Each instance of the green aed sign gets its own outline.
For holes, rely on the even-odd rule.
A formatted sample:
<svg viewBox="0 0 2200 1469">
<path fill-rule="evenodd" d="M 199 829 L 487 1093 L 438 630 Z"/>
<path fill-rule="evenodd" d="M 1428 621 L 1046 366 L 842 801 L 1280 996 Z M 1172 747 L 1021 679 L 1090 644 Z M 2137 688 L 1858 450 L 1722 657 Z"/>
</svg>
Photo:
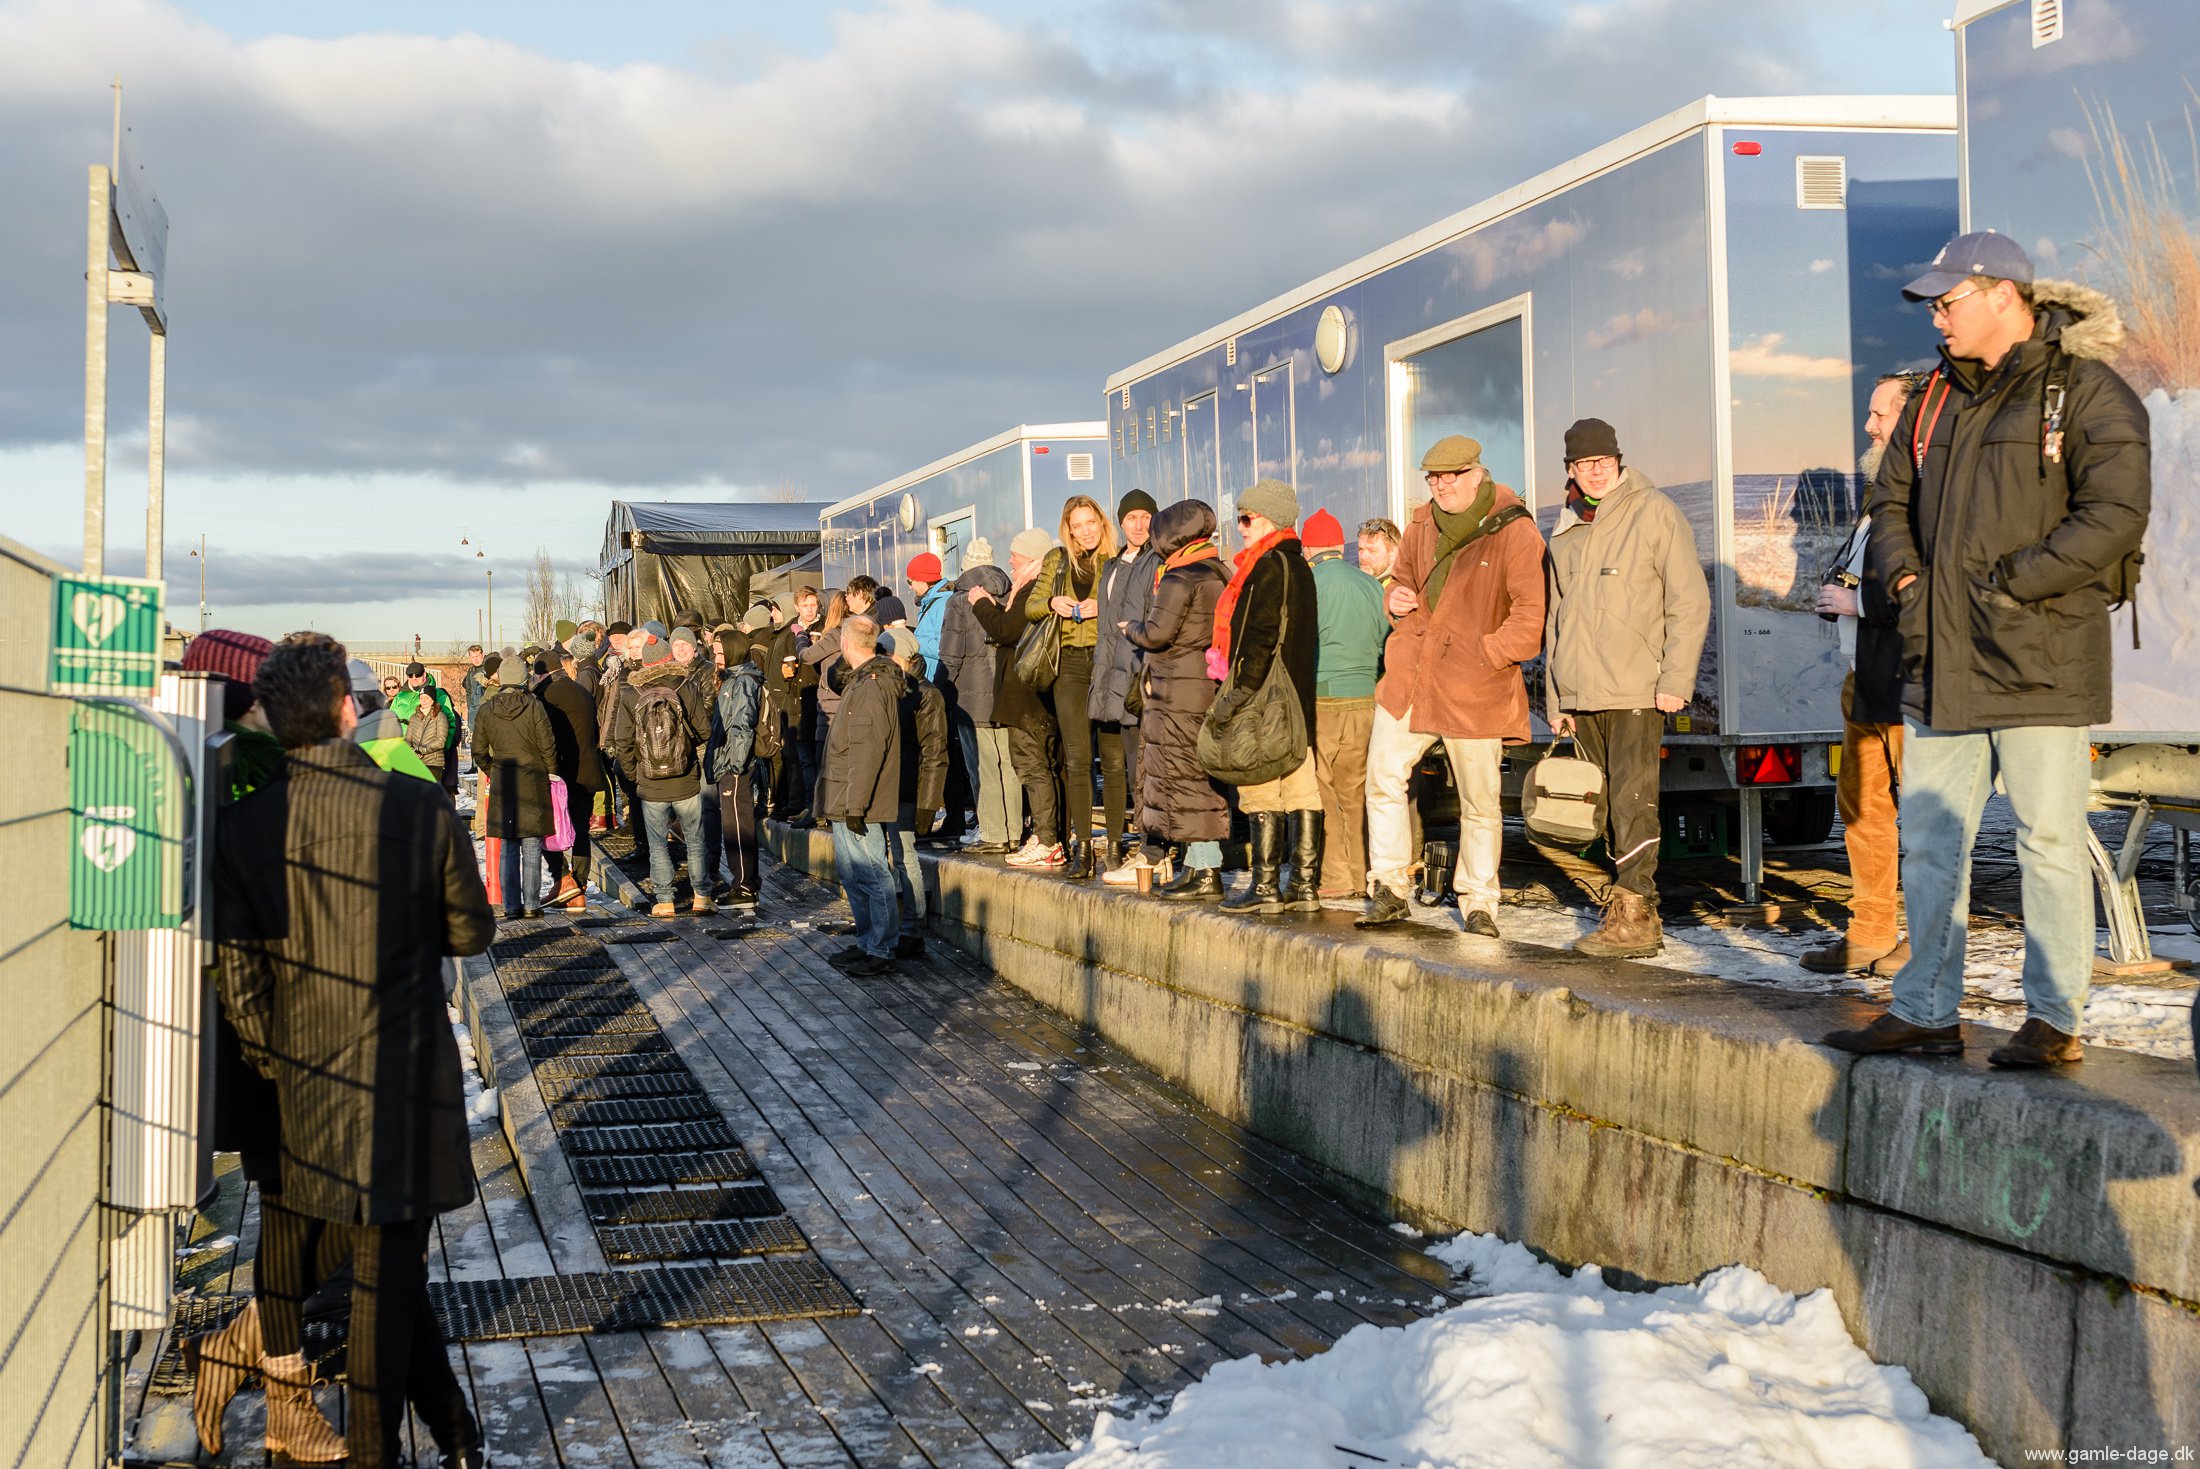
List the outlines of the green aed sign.
<svg viewBox="0 0 2200 1469">
<path fill-rule="evenodd" d="M 98 695 L 127 698 L 149 698 L 156 689 L 160 671 L 163 583 L 138 579 L 60 576 L 54 578 L 49 692 L 63 696 Z"/>
<path fill-rule="evenodd" d="M 179 927 L 187 915 L 193 859 L 192 787 L 186 753 L 178 736 L 163 717 L 139 705 L 119 700 L 82 700 L 73 712 L 69 743 L 71 827 L 70 923 L 73 928 L 112 931 Z"/>
</svg>

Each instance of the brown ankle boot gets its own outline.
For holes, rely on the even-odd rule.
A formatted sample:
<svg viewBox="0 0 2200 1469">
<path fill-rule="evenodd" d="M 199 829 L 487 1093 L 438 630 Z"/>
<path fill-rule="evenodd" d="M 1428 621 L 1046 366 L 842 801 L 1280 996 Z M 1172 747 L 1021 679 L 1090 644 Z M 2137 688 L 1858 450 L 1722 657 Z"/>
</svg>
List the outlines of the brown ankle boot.
<svg viewBox="0 0 2200 1469">
<path fill-rule="evenodd" d="M 221 1328 L 186 1340 L 182 1345 L 186 1364 L 195 1375 L 193 1414 L 198 1435 L 208 1454 L 219 1455 L 223 1442 L 223 1417 L 229 1403 L 251 1375 L 262 1355 L 262 1337 L 257 1304 L 255 1299 Z"/>
<path fill-rule="evenodd" d="M 295 1463 L 320 1464 L 342 1462 L 348 1455 L 347 1443 L 326 1418 L 313 1397 L 310 1368 L 291 1366 L 287 1377 L 276 1359 L 263 1356 L 259 1363 L 266 1390 L 265 1445 L 271 1456 L 284 1456 Z"/>
<path fill-rule="evenodd" d="M 1597 929 L 1579 939 L 1574 946 L 1578 952 L 1600 957 L 1639 958 L 1654 956 L 1662 950 L 1662 925 L 1658 912 L 1650 900 L 1630 890 L 1615 888 L 1609 897 L 1602 922 Z"/>
</svg>

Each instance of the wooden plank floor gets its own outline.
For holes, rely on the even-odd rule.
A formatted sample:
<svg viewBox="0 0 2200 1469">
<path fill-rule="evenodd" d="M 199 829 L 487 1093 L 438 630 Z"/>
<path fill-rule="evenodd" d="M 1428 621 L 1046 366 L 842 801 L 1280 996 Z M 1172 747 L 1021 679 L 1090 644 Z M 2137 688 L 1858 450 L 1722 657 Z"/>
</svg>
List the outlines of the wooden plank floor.
<svg viewBox="0 0 2200 1469">
<path fill-rule="evenodd" d="M 1345 1202 L 1313 1169 L 1202 1108 L 1091 1034 L 938 945 L 889 981 L 851 981 L 825 960 L 848 940 L 819 926 L 846 922 L 846 904 L 811 879 L 774 867 L 756 932 L 721 941 L 682 921 L 676 943 L 612 947 L 622 967 L 822 1258 L 865 1302 L 861 1317 L 460 1345 L 451 1351 L 500 1463 L 551 1466 L 705 1465 L 717 1469 L 994 1465 L 1057 1462 L 1089 1433 L 1095 1413 L 1163 1404 L 1218 1362 L 1251 1353 L 1271 1360 L 1317 1352 L 1359 1323 L 1401 1324 L 1445 1301 L 1444 1273 L 1376 1217 Z M 547 1274 L 558 1268 L 540 1217 L 499 1129 L 488 1123 L 473 1139 L 480 1198 L 438 1221 L 430 1264 L 442 1279 Z M 140 1351 L 128 1413 L 140 1463 L 260 1464 L 258 1394 L 242 1395 L 229 1415 L 230 1448 L 219 1461 L 197 1455 L 187 1401 L 143 1392 L 155 1342 Z M 241 1244 L 192 1263 L 200 1289 L 247 1288 L 255 1208 L 235 1184 L 196 1237 L 238 1234 Z"/>
</svg>

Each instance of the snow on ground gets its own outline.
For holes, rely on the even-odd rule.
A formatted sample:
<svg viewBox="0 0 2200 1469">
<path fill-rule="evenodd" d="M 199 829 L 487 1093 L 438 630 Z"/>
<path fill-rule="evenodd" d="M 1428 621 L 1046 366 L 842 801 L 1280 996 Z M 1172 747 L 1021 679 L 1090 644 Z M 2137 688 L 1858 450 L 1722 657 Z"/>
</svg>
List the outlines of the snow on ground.
<svg viewBox="0 0 2200 1469">
<path fill-rule="evenodd" d="M 1406 1469 L 1536 1469 L 1572 1466 L 1727 1469 L 1731 1465 L 1899 1464 L 1924 1469 L 1990 1465 L 1967 1430 L 1934 1414 L 1905 1370 L 1875 1364 L 1852 1342 L 1828 1291 L 1795 1298 L 1741 1265 L 1715 1271 L 1696 1283 L 1640 1293 L 1615 1290 L 1592 1265 L 1567 1276 L 1515 1243 L 1464 1233 L 1429 1250 L 1484 1294 L 1402 1328 L 1356 1327 L 1320 1357 L 1268 1365 L 1252 1357 L 1219 1365 L 1162 1412 L 1128 1417 L 1101 1412 L 1090 1441 L 1069 1460 L 1068 1469 L 1331 1469 L 1343 1464 L 1384 1463 Z"/>
<path fill-rule="evenodd" d="M 1832 930 L 1805 931 L 1667 923 L 1663 953 L 1641 962 L 1694 975 L 1805 992 L 1854 994 L 1883 1002 L 1891 996 L 1891 981 L 1873 976 L 1823 976 L 1800 967 L 1800 956 L 1838 936 Z M 2086 1040 L 2172 1059 L 2191 1061 L 2194 989 L 2132 983 L 2096 983 L 2085 1010 Z M 2022 985 L 2023 933 L 2013 926 L 1973 927 L 1968 938 L 1964 1019 L 2014 1030 L 2024 1019 Z M 1537 904 L 1507 904 L 1498 911 L 1499 926 L 1506 940 L 1552 948 L 1565 948 L 1597 924 L 1598 913 Z M 2200 942 L 2186 924 L 2149 930 L 2157 957 L 2200 960 Z M 1454 907 L 1416 908 L 1415 922 L 1456 930 L 1460 919 Z M 1462 945 L 1490 942 L 1461 934 Z M 1359 904 L 1331 904 L 1356 911 Z M 2105 931 L 2098 940 L 2106 952 Z"/>
</svg>

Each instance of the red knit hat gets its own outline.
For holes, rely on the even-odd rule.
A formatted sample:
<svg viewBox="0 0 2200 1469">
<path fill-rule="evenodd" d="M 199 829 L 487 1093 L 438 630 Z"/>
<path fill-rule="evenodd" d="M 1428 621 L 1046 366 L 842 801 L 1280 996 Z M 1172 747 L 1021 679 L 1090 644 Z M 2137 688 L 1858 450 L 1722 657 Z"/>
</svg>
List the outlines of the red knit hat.
<svg viewBox="0 0 2200 1469">
<path fill-rule="evenodd" d="M 1327 509 L 1319 509 L 1305 520 L 1301 528 L 1301 540 L 1303 545 L 1309 549 L 1336 547 L 1341 548 L 1344 543 L 1344 532 L 1340 523 Z"/>
<path fill-rule="evenodd" d="M 909 580 L 925 582 L 928 586 L 942 581 L 944 573 L 941 560 L 935 553 L 923 552 L 912 558 L 906 566 L 906 574 Z"/>
<path fill-rule="evenodd" d="M 212 628 L 189 640 L 180 664 L 183 671 L 220 674 L 230 682 L 224 693 L 224 719 L 230 721 L 241 717 L 254 703 L 253 684 L 261 664 L 275 646 L 267 639 L 240 631 Z"/>
</svg>

